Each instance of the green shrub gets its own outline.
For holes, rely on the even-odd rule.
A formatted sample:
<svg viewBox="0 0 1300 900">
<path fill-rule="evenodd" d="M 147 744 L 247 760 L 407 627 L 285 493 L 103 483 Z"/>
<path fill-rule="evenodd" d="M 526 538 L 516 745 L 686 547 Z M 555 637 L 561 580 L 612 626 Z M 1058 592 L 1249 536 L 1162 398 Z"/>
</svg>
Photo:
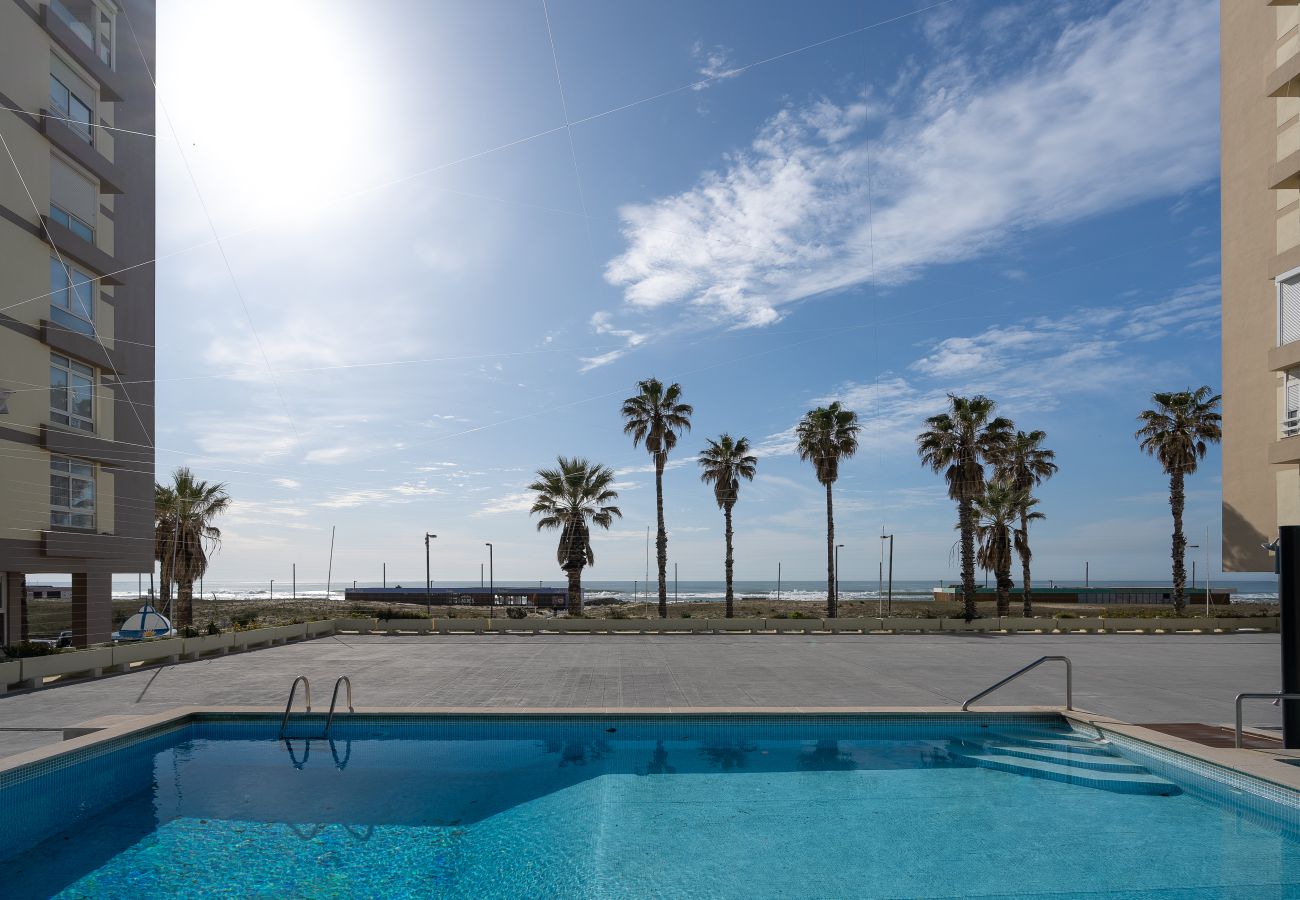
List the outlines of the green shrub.
<svg viewBox="0 0 1300 900">
<path fill-rule="evenodd" d="M 507 607 L 506 612 L 508 618 L 517 620 L 527 618 L 527 612 L 525 609 L 514 607 Z"/>
<path fill-rule="evenodd" d="M 206 628 L 206 633 L 209 635 L 220 635 L 222 632 L 221 628 L 217 625 L 215 621 L 210 620 Z"/>
<path fill-rule="evenodd" d="M 56 654 L 61 651 L 53 647 L 43 644 L 28 642 L 23 642 L 18 644 L 5 646 L 0 649 L 3 656 L 9 659 L 29 658 Z"/>
<path fill-rule="evenodd" d="M 387 608 L 375 614 L 375 617 L 382 619 L 425 619 L 429 616 L 424 612 L 411 609 Z"/>
<path fill-rule="evenodd" d="M 184 625 L 179 630 L 179 636 L 183 638 L 196 638 L 201 635 L 199 629 L 193 625 Z"/>
</svg>

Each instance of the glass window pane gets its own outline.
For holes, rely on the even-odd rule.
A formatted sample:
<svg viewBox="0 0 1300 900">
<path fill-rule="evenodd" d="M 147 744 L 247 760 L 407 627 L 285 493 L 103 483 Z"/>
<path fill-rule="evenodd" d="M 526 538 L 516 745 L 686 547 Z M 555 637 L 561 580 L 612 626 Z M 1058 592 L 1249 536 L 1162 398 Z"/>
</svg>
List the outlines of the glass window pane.
<svg viewBox="0 0 1300 900">
<path fill-rule="evenodd" d="M 79 514 L 74 514 L 71 518 L 71 523 L 73 527 L 86 528 L 93 528 L 94 524 L 93 515 Z"/>
<path fill-rule="evenodd" d="M 51 206 L 50 213 L 50 218 L 57 223 L 64 225 L 66 227 L 70 227 L 70 219 L 67 213 L 57 206 Z"/>
<path fill-rule="evenodd" d="M 70 93 L 64 84 L 51 74 L 50 83 L 50 94 L 51 104 L 55 112 L 67 115 L 69 108 L 69 99 Z"/>
<path fill-rule="evenodd" d="M 60 369 L 52 366 L 51 373 L 50 403 L 52 410 L 66 411 L 68 407 L 67 373 Z"/>
<path fill-rule="evenodd" d="M 79 417 L 86 419 L 92 419 L 92 391 L 89 385 L 82 384 L 76 384 L 72 392 L 72 412 Z"/>
<path fill-rule="evenodd" d="M 90 367 L 84 364 L 70 360 L 70 367 L 73 372 L 88 379 L 93 379 L 94 374 L 94 370 Z"/>
<path fill-rule="evenodd" d="M 87 225 L 79 219 L 71 217 L 68 226 L 76 235 L 89 242 L 93 242 L 93 230 Z"/>
<path fill-rule="evenodd" d="M 84 478 L 93 478 L 94 471 L 92 465 L 78 462 L 70 462 L 70 470 L 73 475 L 80 476 Z"/>
<path fill-rule="evenodd" d="M 89 336 L 93 336 L 94 332 L 91 324 L 57 307 L 51 307 L 51 318 L 54 323 L 73 331 Z"/>
<path fill-rule="evenodd" d="M 56 526 L 61 525 L 66 526 L 71 524 L 71 517 L 69 513 L 57 510 L 51 512 L 51 523 Z"/>
<path fill-rule="evenodd" d="M 51 301 L 53 305 L 65 309 L 69 308 L 69 299 L 66 274 L 62 266 L 56 258 L 50 257 L 50 273 Z"/>
<path fill-rule="evenodd" d="M 71 494 L 69 480 L 66 475 L 51 474 L 51 506 L 59 508 L 66 508 L 70 507 Z"/>
</svg>

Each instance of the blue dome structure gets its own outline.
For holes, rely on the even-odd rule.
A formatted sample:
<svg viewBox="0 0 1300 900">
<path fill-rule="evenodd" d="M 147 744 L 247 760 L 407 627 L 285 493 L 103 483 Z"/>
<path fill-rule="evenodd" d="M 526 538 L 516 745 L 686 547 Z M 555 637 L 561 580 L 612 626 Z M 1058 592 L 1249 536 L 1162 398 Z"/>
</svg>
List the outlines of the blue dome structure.
<svg viewBox="0 0 1300 900">
<path fill-rule="evenodd" d="M 127 618 L 118 631 L 113 634 L 113 640 L 129 641 L 172 636 L 176 633 L 171 622 L 147 602 L 137 613 Z"/>
</svg>

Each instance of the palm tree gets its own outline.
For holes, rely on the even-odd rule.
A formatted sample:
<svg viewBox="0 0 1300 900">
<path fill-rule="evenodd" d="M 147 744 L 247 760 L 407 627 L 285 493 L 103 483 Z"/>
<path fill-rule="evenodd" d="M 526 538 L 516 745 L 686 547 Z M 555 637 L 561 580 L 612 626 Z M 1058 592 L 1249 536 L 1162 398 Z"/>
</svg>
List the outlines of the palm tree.
<svg viewBox="0 0 1300 900">
<path fill-rule="evenodd" d="M 1205 457 L 1208 443 L 1220 441 L 1222 436 L 1219 408 L 1221 395 L 1212 395 L 1210 386 L 1176 392 L 1160 392 L 1152 395 L 1154 408 L 1143 411 L 1138 417 L 1143 426 L 1135 434 L 1143 451 L 1157 458 L 1170 479 L 1170 503 L 1174 527 L 1172 538 L 1172 568 L 1175 614 L 1181 614 L 1185 605 L 1184 594 L 1186 574 L 1184 557 L 1186 544 L 1182 519 L 1185 502 L 1184 480 L 1187 475 L 1195 472 L 1199 460 Z"/>
<path fill-rule="evenodd" d="M 965 620 L 970 621 L 976 617 L 975 550 L 975 522 L 973 504 L 985 491 L 985 463 L 1001 458 L 1010 439 L 1012 423 L 1003 417 L 992 418 L 996 403 L 982 394 L 967 398 L 948 394 L 949 410 L 926 420 L 927 430 L 917 436 L 918 452 L 922 462 L 936 473 L 944 472 L 949 495 L 958 504 L 960 539 L 960 558 Z"/>
<path fill-rule="evenodd" d="M 667 618 L 666 568 L 667 564 L 667 538 L 664 517 L 663 490 L 663 474 L 669 452 L 675 447 L 679 433 L 690 429 L 693 406 L 680 402 L 682 388 L 675 382 L 666 388 L 654 377 L 638 382 L 638 393 L 624 401 L 621 412 L 625 421 L 624 433 L 633 435 L 634 446 L 644 443 L 654 462 L 656 494 L 657 530 L 656 544 L 658 571 L 659 616 Z"/>
<path fill-rule="evenodd" d="M 1042 446 L 1047 436 L 1043 430 L 1027 432 L 1017 431 L 1010 440 L 1005 450 L 994 462 L 994 478 L 1007 484 L 1030 499 L 1033 488 L 1039 486 L 1058 471 L 1053 451 Z M 1025 505 L 1026 515 L 1022 515 L 1016 541 L 1016 551 L 1021 561 L 1023 581 L 1022 585 L 1023 615 L 1029 617 L 1033 616 L 1031 594 L 1032 581 L 1030 564 L 1032 557 L 1028 536 L 1028 521 L 1035 516 L 1027 515 L 1030 504 Z M 1040 513 L 1036 513 L 1038 520 L 1045 517 Z"/>
<path fill-rule="evenodd" d="M 155 554 L 162 563 L 162 580 L 169 599 L 171 581 L 177 584 L 176 625 L 193 625 L 193 584 L 207 572 L 210 554 L 220 546 L 221 532 L 212 522 L 229 507 L 231 501 L 224 483 L 211 484 L 197 479 L 188 467 L 179 467 L 173 472 L 171 485 L 155 484 Z"/>
<path fill-rule="evenodd" d="M 838 611 L 838 600 L 835 582 L 834 529 L 832 486 L 838 478 L 839 464 L 842 459 L 852 457 L 858 448 L 857 436 L 860 429 L 856 413 L 842 407 L 837 400 L 826 407 L 820 407 L 807 412 L 796 428 L 797 448 L 800 458 L 813 464 L 818 481 L 825 487 L 827 520 L 828 616 L 835 619 Z"/>
<path fill-rule="evenodd" d="M 568 577 L 568 613 L 579 616 L 582 612 L 581 574 L 584 566 L 596 564 L 591 545 L 589 522 L 608 530 L 615 517 L 622 517 L 621 509 L 611 504 L 619 497 L 612 487 L 615 477 L 612 469 L 581 458 L 567 458 L 560 455 L 555 469 L 538 469 L 536 481 L 527 488 L 537 495 L 529 513 L 542 516 L 537 522 L 538 530 L 559 529 L 561 533 L 557 551 L 557 561 Z"/>
<path fill-rule="evenodd" d="M 1024 542 L 1025 522 L 1044 518 L 1042 514 L 1032 509 L 1039 502 L 1026 491 L 1018 490 L 1008 483 L 995 480 L 988 485 L 983 495 L 973 501 L 976 534 L 979 541 L 977 560 L 981 567 L 994 573 L 996 581 L 997 613 L 999 617 L 1009 615 L 1010 592 L 1013 585 L 1010 572 L 1013 546 L 1018 552 Z"/>
<path fill-rule="evenodd" d="M 724 513 L 725 527 L 725 546 L 726 618 L 733 618 L 733 535 L 732 512 L 738 496 L 740 478 L 752 481 L 755 475 L 758 458 L 750 454 L 750 445 L 746 437 L 735 438 L 724 432 L 717 441 L 708 440 L 708 447 L 699 454 L 698 461 L 702 469 L 701 480 L 714 486 L 715 500 Z"/>
</svg>

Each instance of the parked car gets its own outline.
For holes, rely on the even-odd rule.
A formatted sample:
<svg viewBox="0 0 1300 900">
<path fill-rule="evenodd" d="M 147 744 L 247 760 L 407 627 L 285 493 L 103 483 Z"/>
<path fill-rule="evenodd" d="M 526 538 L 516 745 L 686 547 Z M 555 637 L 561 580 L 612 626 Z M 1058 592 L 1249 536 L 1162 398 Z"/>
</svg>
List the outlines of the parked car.
<svg viewBox="0 0 1300 900">
<path fill-rule="evenodd" d="M 56 649 L 67 648 L 73 646 L 73 632 L 70 630 L 64 630 L 59 633 L 58 638 L 33 638 L 28 643 L 44 645 Z"/>
</svg>

